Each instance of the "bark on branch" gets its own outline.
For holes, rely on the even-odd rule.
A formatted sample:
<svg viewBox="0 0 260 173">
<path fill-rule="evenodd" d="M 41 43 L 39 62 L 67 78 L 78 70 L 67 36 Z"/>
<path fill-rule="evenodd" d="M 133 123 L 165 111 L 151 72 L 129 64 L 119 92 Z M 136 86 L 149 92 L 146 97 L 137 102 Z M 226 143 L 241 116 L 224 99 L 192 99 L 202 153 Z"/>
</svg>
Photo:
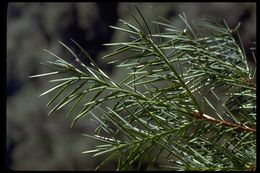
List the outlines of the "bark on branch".
<svg viewBox="0 0 260 173">
<path fill-rule="evenodd" d="M 256 129 L 255 128 L 251 128 L 244 125 L 240 125 L 228 122 L 223 120 L 219 120 L 212 117 L 208 115 L 204 114 L 200 112 L 195 112 L 191 113 L 191 116 L 197 119 L 204 120 L 208 122 L 215 123 L 213 124 L 227 126 L 229 127 L 238 129 L 250 132 L 256 132 Z"/>
</svg>

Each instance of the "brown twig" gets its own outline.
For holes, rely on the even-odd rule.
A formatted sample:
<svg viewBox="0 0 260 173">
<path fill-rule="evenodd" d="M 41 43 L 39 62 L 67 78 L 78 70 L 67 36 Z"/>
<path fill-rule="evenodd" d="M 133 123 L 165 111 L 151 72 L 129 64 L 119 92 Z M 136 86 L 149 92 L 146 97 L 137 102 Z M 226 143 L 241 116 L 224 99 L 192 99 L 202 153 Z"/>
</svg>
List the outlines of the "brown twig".
<svg viewBox="0 0 260 173">
<path fill-rule="evenodd" d="M 219 120 L 212 117 L 208 115 L 204 114 L 200 112 L 194 112 L 190 114 L 192 115 L 190 116 L 192 116 L 197 119 L 204 120 L 205 120 L 212 123 L 219 125 L 222 125 L 230 127 L 239 129 L 244 130 L 250 132 L 256 132 L 256 129 L 245 126 L 240 125 L 228 122 L 223 120 Z"/>
<path fill-rule="evenodd" d="M 249 76 L 249 78 L 245 77 L 246 78 L 243 78 L 246 83 L 250 86 L 253 87 L 254 90 L 256 90 L 256 85 L 253 81 L 253 78 L 252 80 Z"/>
</svg>

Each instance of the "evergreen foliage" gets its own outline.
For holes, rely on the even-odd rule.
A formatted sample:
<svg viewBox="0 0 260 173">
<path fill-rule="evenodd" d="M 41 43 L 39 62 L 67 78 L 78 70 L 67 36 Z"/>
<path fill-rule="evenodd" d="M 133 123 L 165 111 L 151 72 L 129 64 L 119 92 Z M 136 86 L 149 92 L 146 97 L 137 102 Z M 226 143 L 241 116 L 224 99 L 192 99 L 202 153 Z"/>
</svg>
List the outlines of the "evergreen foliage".
<svg viewBox="0 0 260 173">
<path fill-rule="evenodd" d="M 153 167 L 162 167 L 177 170 L 256 170 L 256 107 L 255 62 L 253 66 L 249 66 L 242 44 L 237 42 L 234 37 L 240 38 L 238 32 L 239 24 L 235 29 L 230 29 L 227 24 L 221 25 L 209 19 L 199 25 L 191 25 L 186 18 L 185 14 L 180 15 L 180 19 L 184 22 L 186 27 L 181 29 L 175 27 L 167 20 L 162 18 L 160 22 L 153 22 L 159 32 L 152 34 L 143 16 L 139 11 L 142 21 L 133 16 L 136 25 L 123 20 L 124 27 L 111 27 L 130 35 L 130 41 L 104 44 L 117 47 L 113 52 L 102 57 L 118 67 L 127 69 L 129 72 L 121 82 L 115 82 L 99 68 L 95 62 L 88 54 L 76 41 L 72 40 L 78 50 L 85 55 L 88 63 L 83 62 L 74 51 L 62 42 L 59 43 L 69 51 L 77 63 L 71 63 L 49 51 L 44 50 L 55 57 L 55 61 L 47 61 L 41 64 L 52 70 L 48 73 L 31 76 L 32 77 L 55 76 L 55 79 L 48 81 L 57 85 L 39 96 L 53 92 L 57 92 L 47 105 L 53 107 L 49 114 L 71 104 L 67 116 L 75 116 L 72 126 L 81 118 L 86 116 L 98 125 L 95 134 L 85 134 L 83 135 L 101 142 L 95 149 L 82 152 L 95 156 L 106 155 L 106 159 L 102 162 L 98 168 L 112 159 L 118 159 L 117 170 L 129 170 L 133 164 L 137 164 L 137 169 L 143 169 L 146 162 L 148 170 Z M 104 107 L 106 102 L 111 103 L 111 107 Z"/>
</svg>

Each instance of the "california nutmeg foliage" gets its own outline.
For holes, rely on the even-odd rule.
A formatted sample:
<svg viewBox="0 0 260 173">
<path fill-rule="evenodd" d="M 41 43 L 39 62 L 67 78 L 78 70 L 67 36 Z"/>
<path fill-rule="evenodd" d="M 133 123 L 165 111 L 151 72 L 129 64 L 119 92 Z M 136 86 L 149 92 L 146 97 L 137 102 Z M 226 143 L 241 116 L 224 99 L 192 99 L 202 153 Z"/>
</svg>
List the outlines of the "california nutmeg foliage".
<svg viewBox="0 0 260 173">
<path fill-rule="evenodd" d="M 161 167 L 176 170 L 228 170 L 235 171 L 256 169 L 256 88 L 255 81 L 256 61 L 249 65 L 238 33 L 239 25 L 232 29 L 224 22 L 220 24 L 208 19 L 200 24 L 190 24 L 185 15 L 179 15 L 186 27 L 178 28 L 165 19 L 152 22 L 158 32 L 152 34 L 144 18 L 140 12 L 141 21 L 132 14 L 135 24 L 122 20 L 123 27 L 110 26 L 129 35 L 129 40 L 125 42 L 108 43 L 104 45 L 116 47 L 114 51 L 102 57 L 117 67 L 125 69 L 129 71 L 121 81 L 116 82 L 103 72 L 88 54 L 76 41 L 72 40 L 76 47 L 86 59 L 88 63 L 84 63 L 73 50 L 62 42 L 60 43 L 72 56 L 76 63 L 71 63 L 51 52 L 44 50 L 56 59 L 41 63 L 51 71 L 47 73 L 30 77 L 54 76 L 49 82 L 55 83 L 56 85 L 40 95 L 55 93 L 47 105 L 52 107 L 50 114 L 64 107 L 70 108 L 66 116 L 75 116 L 72 126 L 82 117 L 89 118 L 98 125 L 94 133 L 83 135 L 101 142 L 94 149 L 82 152 L 95 156 L 104 155 L 106 159 L 101 162 L 97 169 L 111 160 L 117 159 L 117 170 L 128 170 L 135 164 L 137 170 L 144 169 L 148 170 L 157 167 Z M 255 59 L 254 49 L 251 56 Z M 110 103 L 108 108 L 105 103 Z"/>
</svg>

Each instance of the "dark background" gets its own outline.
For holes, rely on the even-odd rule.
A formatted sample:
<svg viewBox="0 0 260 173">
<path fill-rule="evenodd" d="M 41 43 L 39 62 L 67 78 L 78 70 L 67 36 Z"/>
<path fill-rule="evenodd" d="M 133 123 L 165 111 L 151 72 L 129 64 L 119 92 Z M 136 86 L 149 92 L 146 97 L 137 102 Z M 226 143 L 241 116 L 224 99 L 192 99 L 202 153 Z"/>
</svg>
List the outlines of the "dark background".
<svg viewBox="0 0 260 173">
<path fill-rule="evenodd" d="M 43 61 L 50 60 L 50 56 L 43 51 L 43 48 L 60 55 L 66 55 L 58 42 L 59 40 L 70 46 L 71 44 L 70 39 L 72 38 L 88 51 L 91 56 L 96 60 L 101 67 L 106 72 L 115 80 L 121 75 L 113 66 L 107 65 L 99 59 L 103 55 L 113 50 L 109 47 L 104 47 L 102 43 L 114 42 L 127 39 L 127 35 L 125 35 L 108 27 L 109 25 L 120 26 L 118 19 L 120 18 L 128 21 L 130 18 L 129 12 L 136 14 L 134 3 L 9 3 L 7 11 L 7 78 L 6 137 L 6 163 L 11 169 L 18 170 L 54 170 L 58 171 L 69 170 L 93 170 L 103 158 L 93 158 L 89 155 L 84 155 L 80 153 L 95 146 L 95 142 L 81 135 L 83 133 L 88 133 L 92 134 L 95 127 L 87 118 L 82 119 L 74 128 L 70 128 L 71 119 L 64 118 L 65 109 L 55 113 L 55 116 L 47 117 L 49 109 L 44 107 L 53 94 L 46 95 L 40 98 L 37 96 L 52 86 L 47 82 L 48 78 L 28 79 L 28 76 L 45 72 L 47 71 L 39 63 Z M 241 22 L 241 27 L 239 31 L 242 38 L 246 50 L 249 50 L 252 42 L 256 40 L 256 3 L 135 3 L 146 18 L 148 22 L 155 20 L 159 20 L 158 15 L 170 20 L 177 26 L 181 25 L 178 14 L 184 12 L 189 19 L 196 21 L 201 21 L 203 17 L 208 16 L 218 21 L 225 19 L 232 29 L 239 22 Z M 103 169 L 108 170 L 114 169 L 114 163 L 105 165 Z M 250 58 L 250 51 L 247 52 Z M 148 25 L 153 28 L 152 24 Z"/>
</svg>

